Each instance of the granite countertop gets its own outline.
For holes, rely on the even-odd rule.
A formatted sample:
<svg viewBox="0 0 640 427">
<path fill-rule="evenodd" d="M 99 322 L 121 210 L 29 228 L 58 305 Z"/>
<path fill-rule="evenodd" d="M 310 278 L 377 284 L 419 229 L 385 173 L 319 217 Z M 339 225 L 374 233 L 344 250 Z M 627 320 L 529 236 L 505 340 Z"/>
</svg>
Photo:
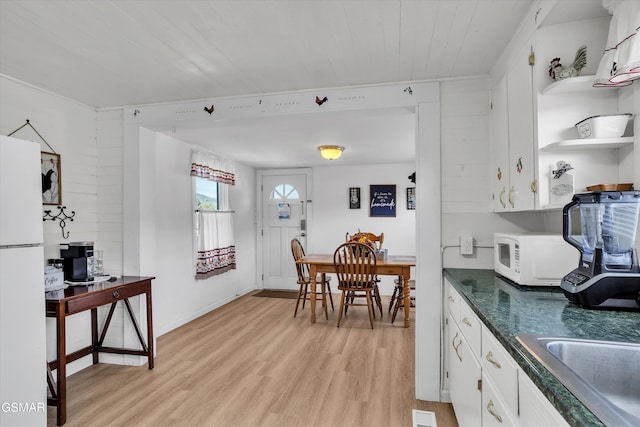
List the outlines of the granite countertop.
<svg viewBox="0 0 640 427">
<path fill-rule="evenodd" d="M 466 269 L 444 269 L 444 275 L 461 295 L 482 321 L 556 408 L 565 418 L 569 424 L 577 426 L 592 426 L 603 425 L 587 408 L 517 342 L 515 336 L 522 333 L 530 333 L 551 336 L 640 343 L 640 312 L 620 311 L 587 310 L 570 303 L 559 288 L 542 288 L 520 287 L 495 274 L 494 270 Z"/>
</svg>

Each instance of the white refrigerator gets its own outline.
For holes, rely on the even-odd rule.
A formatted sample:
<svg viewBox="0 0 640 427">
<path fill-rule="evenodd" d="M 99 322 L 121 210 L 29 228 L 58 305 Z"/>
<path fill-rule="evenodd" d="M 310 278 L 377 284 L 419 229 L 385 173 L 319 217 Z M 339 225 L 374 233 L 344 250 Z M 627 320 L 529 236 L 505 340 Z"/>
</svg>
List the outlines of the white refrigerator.
<svg viewBox="0 0 640 427">
<path fill-rule="evenodd" d="M 43 232 L 40 151 L 40 145 L 34 142 L 21 140 L 0 135 L 0 406 L 0 426 L 47 426 L 46 341 L 46 326 L 45 322 Z"/>
</svg>

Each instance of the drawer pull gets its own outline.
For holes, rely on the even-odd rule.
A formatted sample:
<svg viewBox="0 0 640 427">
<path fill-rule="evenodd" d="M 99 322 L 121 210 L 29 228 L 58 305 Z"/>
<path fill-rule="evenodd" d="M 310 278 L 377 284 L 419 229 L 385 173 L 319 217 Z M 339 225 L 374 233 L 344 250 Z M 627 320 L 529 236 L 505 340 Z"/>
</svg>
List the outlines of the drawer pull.
<svg viewBox="0 0 640 427">
<path fill-rule="evenodd" d="M 462 323 L 463 323 L 468 326 L 470 327 L 474 326 L 472 324 L 467 317 L 466 317 L 462 319 Z"/>
<path fill-rule="evenodd" d="M 490 400 L 487 406 L 487 411 L 500 423 L 502 423 L 502 417 L 494 411 L 494 404 L 492 400 Z"/>
<path fill-rule="evenodd" d="M 455 302 L 455 300 L 452 296 L 448 296 L 448 301 L 453 302 Z"/>
<path fill-rule="evenodd" d="M 118 291 L 114 291 L 113 294 L 113 298 L 117 299 L 117 297 L 118 299 L 120 295 Z"/>
<path fill-rule="evenodd" d="M 462 359 L 459 353 L 459 348 L 462 343 L 462 337 L 457 345 L 455 344 L 455 340 L 458 336 L 459 333 L 457 331 L 456 334 L 453 339 L 452 341 L 452 345 L 460 362 L 462 362 Z"/>
<path fill-rule="evenodd" d="M 488 361 L 497 368 L 499 369 L 501 368 L 501 364 L 497 361 L 494 358 L 492 351 L 489 351 L 486 355 L 486 360 Z"/>
</svg>

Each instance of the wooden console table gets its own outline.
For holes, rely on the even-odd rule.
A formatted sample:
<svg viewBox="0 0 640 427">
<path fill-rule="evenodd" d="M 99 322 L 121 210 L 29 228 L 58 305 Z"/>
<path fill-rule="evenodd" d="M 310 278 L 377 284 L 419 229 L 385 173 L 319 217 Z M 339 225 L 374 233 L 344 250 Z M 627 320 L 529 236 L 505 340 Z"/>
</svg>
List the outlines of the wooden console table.
<svg viewBox="0 0 640 427">
<path fill-rule="evenodd" d="M 55 317 L 56 321 L 57 347 L 57 360 L 48 363 L 48 384 L 52 396 L 48 400 L 48 405 L 55 405 L 57 409 L 57 425 L 63 425 L 66 421 L 66 364 L 92 353 L 93 359 L 93 365 L 99 363 L 99 352 L 148 356 L 148 369 L 153 369 L 154 364 L 153 355 L 152 305 L 151 288 L 151 281 L 155 277 L 124 276 L 112 282 L 107 281 L 94 284 L 70 286 L 63 291 L 45 293 L 46 307 L 46 317 Z M 134 325 L 142 350 L 108 347 L 102 346 L 117 303 L 122 300 Z M 91 344 L 70 354 L 66 354 L 66 317 L 87 310 L 91 310 L 91 328 L 92 340 Z M 142 294 L 146 294 L 147 336 L 148 345 L 144 339 L 128 299 Z M 107 304 L 111 305 L 105 324 L 99 336 L 97 308 Z M 55 381 L 51 372 L 55 369 L 57 373 Z"/>
</svg>

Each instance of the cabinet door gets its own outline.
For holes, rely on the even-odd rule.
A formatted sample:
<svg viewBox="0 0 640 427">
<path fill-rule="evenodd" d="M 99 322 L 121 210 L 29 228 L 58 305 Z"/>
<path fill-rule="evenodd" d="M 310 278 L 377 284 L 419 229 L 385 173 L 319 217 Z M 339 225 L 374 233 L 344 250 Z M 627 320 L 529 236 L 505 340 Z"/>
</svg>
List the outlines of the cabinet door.
<svg viewBox="0 0 640 427">
<path fill-rule="evenodd" d="M 451 400 L 455 411 L 459 426 L 463 427 L 467 426 L 476 427 L 481 419 L 481 409 L 482 397 L 479 383 L 481 380 L 481 370 L 480 365 L 463 336 L 455 322 L 449 317 L 449 329 L 452 337 L 448 343 L 451 347 L 449 353 L 449 388 Z"/>
<path fill-rule="evenodd" d="M 457 323 L 460 317 L 460 313 L 461 297 L 455 290 L 451 284 L 445 279 L 446 289 L 446 297 L 445 305 L 448 309 L 448 314 L 449 312 Z"/>
<path fill-rule="evenodd" d="M 482 392 L 482 427 L 510 427 L 516 425 L 513 416 L 497 391 L 496 387 L 491 381 L 488 376 L 483 373 Z M 542 427 L 544 424 L 540 424 Z"/>
<path fill-rule="evenodd" d="M 533 210 L 535 197 L 530 186 L 534 180 L 536 167 L 534 156 L 534 125 L 533 102 L 533 67 L 529 64 L 528 59 L 531 47 L 526 45 L 527 50 L 516 54 L 508 67 L 507 76 L 508 133 L 509 137 L 509 182 L 510 186 L 507 191 L 507 204 L 511 210 Z"/>
<path fill-rule="evenodd" d="M 491 111 L 491 131 L 492 153 L 492 168 L 491 173 L 493 196 L 493 208 L 495 212 L 502 212 L 507 210 L 507 193 L 509 186 L 509 148 L 507 90 L 507 79 L 505 74 L 492 88 Z"/>
<path fill-rule="evenodd" d="M 530 427 L 547 426 L 551 427 L 560 426 L 568 426 L 568 424 L 523 371 L 519 371 L 518 389 L 519 401 L 519 425 L 525 427 Z"/>
</svg>

